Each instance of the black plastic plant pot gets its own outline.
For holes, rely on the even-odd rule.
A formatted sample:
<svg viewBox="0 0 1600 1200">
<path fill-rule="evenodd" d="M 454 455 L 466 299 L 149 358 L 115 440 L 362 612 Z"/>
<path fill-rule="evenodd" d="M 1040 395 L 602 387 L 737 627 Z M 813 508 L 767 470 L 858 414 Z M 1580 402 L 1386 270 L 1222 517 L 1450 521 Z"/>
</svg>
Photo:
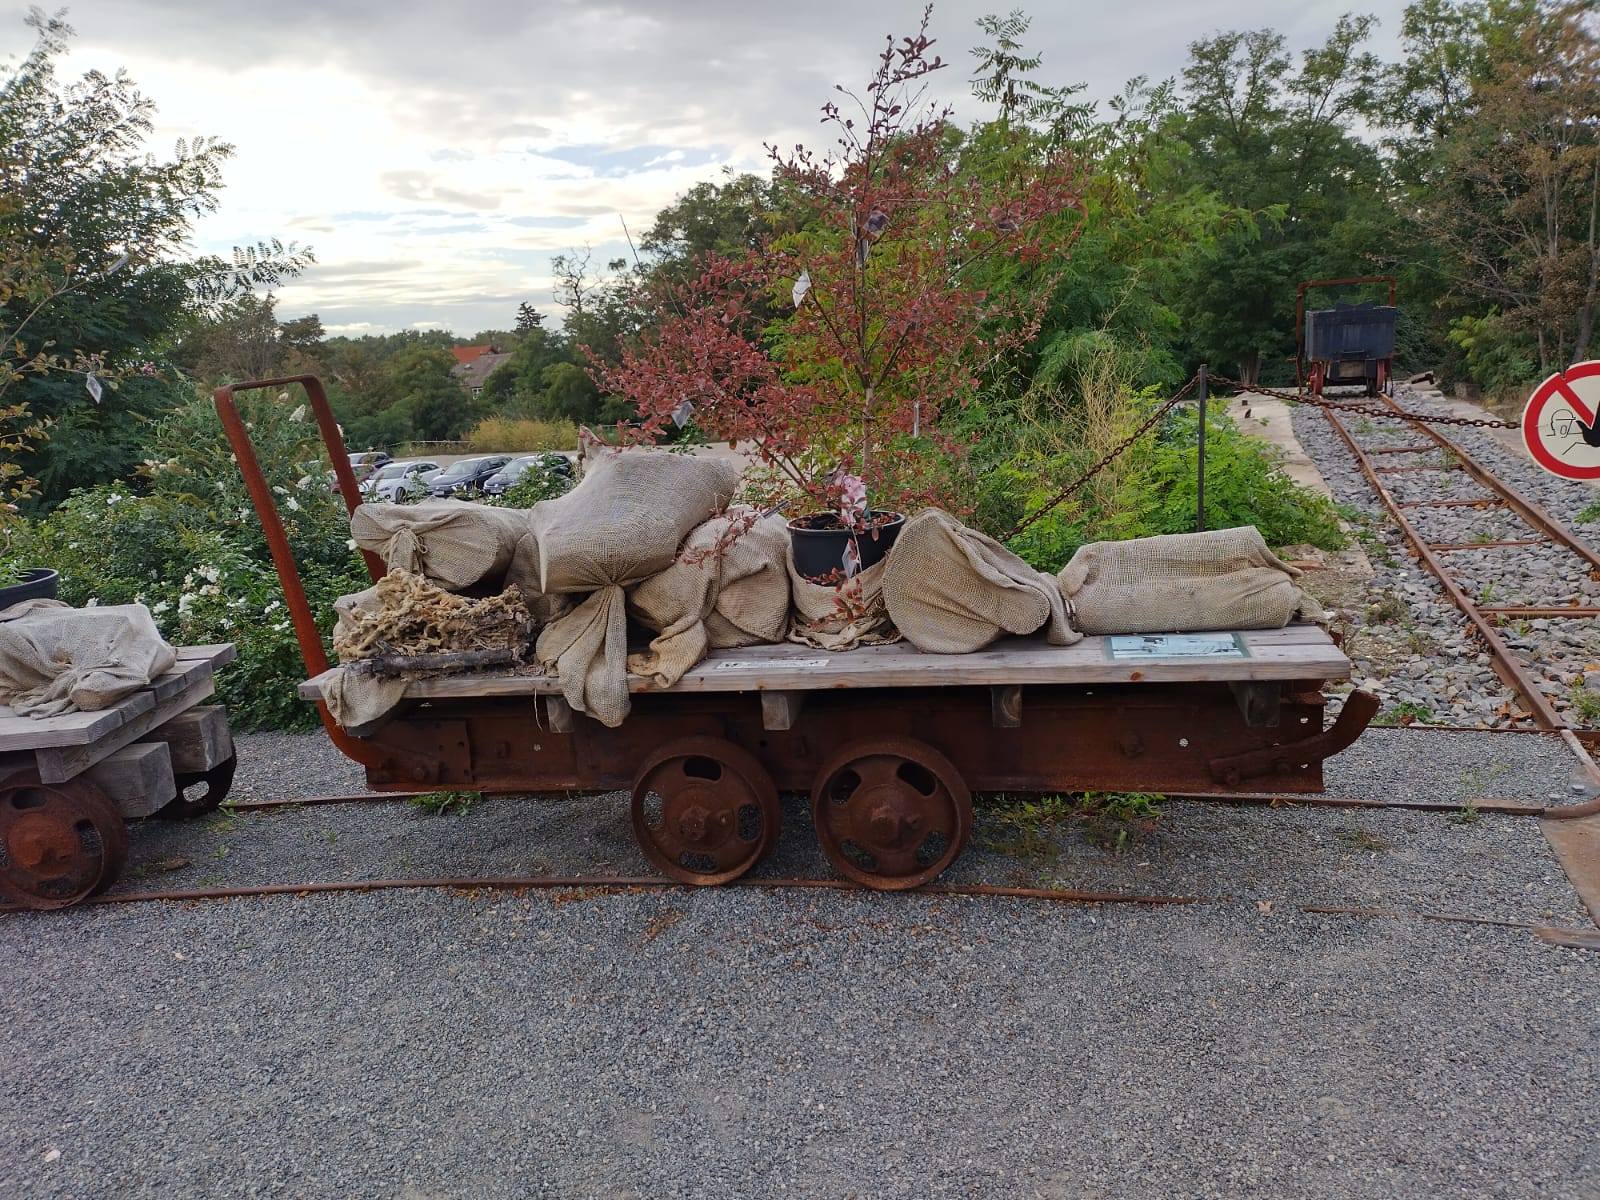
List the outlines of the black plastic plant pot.
<svg viewBox="0 0 1600 1200">
<path fill-rule="evenodd" d="M 807 579 L 842 578 L 845 551 L 851 540 L 852 534 L 833 513 L 817 513 L 794 518 L 788 524 L 796 570 Z M 897 513 L 873 513 L 873 530 L 857 535 L 862 571 L 870 568 L 886 556 L 904 524 L 904 515 Z"/>
<path fill-rule="evenodd" d="M 22 572 L 21 582 L 0 587 L 0 610 L 26 600 L 45 598 L 56 599 L 59 576 L 57 570 L 45 568 L 33 568 Z"/>
</svg>

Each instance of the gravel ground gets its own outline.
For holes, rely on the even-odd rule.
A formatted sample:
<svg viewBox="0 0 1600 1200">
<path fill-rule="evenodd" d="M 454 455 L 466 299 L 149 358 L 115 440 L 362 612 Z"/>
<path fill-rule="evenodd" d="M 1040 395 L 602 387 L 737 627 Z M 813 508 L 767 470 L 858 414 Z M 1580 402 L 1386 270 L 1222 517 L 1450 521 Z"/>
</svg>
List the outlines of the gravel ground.
<svg viewBox="0 0 1600 1200">
<path fill-rule="evenodd" d="M 1499 681 L 1462 615 L 1446 597 L 1435 579 L 1411 557 L 1397 528 L 1322 412 L 1302 405 L 1293 411 L 1295 433 L 1337 498 L 1359 514 L 1357 528 L 1376 572 L 1360 602 L 1342 607 L 1348 649 L 1357 666 L 1356 684 L 1377 691 L 1391 719 L 1495 727 L 1526 727 L 1529 723 L 1516 696 Z M 1485 605 L 1600 604 L 1600 585 L 1575 555 L 1550 545 L 1498 550 L 1449 552 L 1449 562 L 1459 581 Z M 1555 707 L 1580 727 L 1600 723 L 1600 630 L 1592 620 L 1542 619 L 1506 622 L 1504 636 L 1519 651 Z M 1550 476 L 1506 450 L 1490 433 L 1450 426 L 1444 432 L 1496 474 L 1592 542 L 1600 525 L 1578 523 L 1578 514 L 1596 498 L 1592 489 Z M 1530 527 L 1502 509 L 1410 508 L 1406 514 L 1429 541 L 1461 543 L 1531 536 Z M 1461 471 L 1431 471 L 1386 473 L 1385 484 L 1398 499 L 1475 498 L 1490 494 Z M 1344 421 L 1357 441 L 1368 448 L 1424 445 L 1425 437 L 1399 421 L 1346 415 Z M 1409 410 L 1445 412 L 1435 391 L 1400 387 L 1396 400 Z M 1443 465 L 1445 453 L 1434 449 L 1426 454 L 1381 455 L 1379 465 Z"/>
<path fill-rule="evenodd" d="M 787 1195 L 829 1197 L 1593 1196 L 1600 1128 L 1593 1087 L 1600 1064 L 1600 955 L 1538 944 L 1523 931 L 1317 916 L 1240 904 L 1151 911 L 971 899 L 725 891 L 552 897 L 408 893 L 122 908 L 0 922 L 0 973 L 29 983 L 0 994 L 12 1054 L 0 1104 L 0 1192 L 32 1197 L 710 1197 Z"/>
</svg>

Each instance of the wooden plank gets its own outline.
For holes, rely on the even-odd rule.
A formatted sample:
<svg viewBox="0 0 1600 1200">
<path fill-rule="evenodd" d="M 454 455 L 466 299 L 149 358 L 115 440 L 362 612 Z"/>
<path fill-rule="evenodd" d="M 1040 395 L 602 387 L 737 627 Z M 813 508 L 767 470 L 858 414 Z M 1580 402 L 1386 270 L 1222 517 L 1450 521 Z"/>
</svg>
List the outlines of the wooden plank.
<svg viewBox="0 0 1600 1200">
<path fill-rule="evenodd" d="M 210 696 L 214 690 L 214 682 L 208 664 L 201 664 L 204 668 L 186 689 L 134 717 L 91 744 L 40 748 L 35 755 L 41 780 L 45 782 L 64 782 Z"/>
<path fill-rule="evenodd" d="M 1182 682 L 1244 680 L 1346 679 L 1352 664 L 1319 627 L 1301 626 L 1281 630 L 1247 631 L 1239 634 L 1249 653 L 1239 658 L 1163 658 L 1117 661 L 1108 656 L 1105 637 L 1089 637 L 1070 647 L 1049 646 L 1041 638 L 1007 639 L 986 650 L 964 655 L 927 655 L 904 643 L 833 653 L 790 644 L 717 651 L 681 678 L 673 692 L 804 691 L 835 688 Z M 530 673 L 496 673 L 417 680 L 408 685 L 407 698 L 451 698 L 547 694 L 560 689 L 554 676 Z M 630 692 L 657 691 L 648 678 L 629 677 Z M 302 686 L 302 695 L 319 696 L 320 677 Z"/>
<path fill-rule="evenodd" d="M 235 661 L 237 654 L 236 646 L 230 642 L 221 644 L 175 647 L 179 663 L 196 660 L 207 660 L 214 669 Z"/>
<path fill-rule="evenodd" d="M 1022 724 L 1022 698 L 1023 688 L 1019 685 L 995 685 L 990 688 L 991 698 L 991 724 L 997 728 L 1019 728 Z"/>
<path fill-rule="evenodd" d="M 784 731 L 792 728 L 805 699 L 805 693 L 794 691 L 762 691 L 760 695 L 763 729 L 770 731 Z"/>
<path fill-rule="evenodd" d="M 140 744 L 163 743 L 168 747 L 174 772 L 186 774 L 198 773 L 210 770 L 227 759 L 234 750 L 225 710 L 222 706 L 200 706 L 182 713 L 143 737 Z"/>
<path fill-rule="evenodd" d="M 131 694 L 108 709 L 76 712 L 40 719 L 16 716 L 7 708 L 0 708 L 0 751 L 92 744 L 168 698 L 185 690 L 202 678 L 210 678 L 214 666 L 210 657 L 179 661 L 172 671 L 157 677 L 149 687 Z"/>
<path fill-rule="evenodd" d="M 166 744 L 145 742 L 125 746 L 88 768 L 83 775 L 101 789 L 118 807 L 125 818 L 143 817 L 153 813 L 175 797 L 177 791 L 173 766 Z"/>
</svg>

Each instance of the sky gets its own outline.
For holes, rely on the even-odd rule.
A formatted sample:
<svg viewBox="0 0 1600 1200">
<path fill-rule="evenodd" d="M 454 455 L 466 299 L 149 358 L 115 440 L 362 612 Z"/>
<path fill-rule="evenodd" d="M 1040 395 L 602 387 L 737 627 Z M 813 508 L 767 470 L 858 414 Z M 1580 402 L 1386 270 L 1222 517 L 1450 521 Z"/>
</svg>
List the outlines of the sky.
<svg viewBox="0 0 1600 1200">
<path fill-rule="evenodd" d="M 676 195 L 723 170 L 764 170 L 763 144 L 818 143 L 817 112 L 838 83 L 864 82 L 887 35 L 914 33 L 922 5 L 908 2 L 729 0 L 469 0 L 458 4 L 396 0 L 75 0 L 66 17 L 77 32 L 64 71 L 126 69 L 158 107 L 155 149 L 198 135 L 218 136 L 236 146 L 220 208 L 196 226 L 196 249 L 210 253 L 272 237 L 312 247 L 318 263 L 278 291 L 280 318 L 318 313 L 328 332 L 355 335 L 444 326 L 461 334 L 509 326 L 524 299 L 559 321 L 552 293 L 551 256 L 589 246 L 596 266 L 628 253 L 623 222 L 637 236 Z M 1296 51 L 1322 40 L 1340 10 L 1261 1 L 1125 0 L 1118 4 L 1034 0 L 1027 46 L 1045 57 L 1039 76 L 1048 83 L 1085 82 L 1090 97 L 1110 97 L 1132 75 L 1162 78 L 1180 71 L 1189 42 L 1222 29 L 1276 27 Z M 979 16 L 1026 0 L 945 0 L 934 8 L 930 31 L 951 67 L 934 78 L 961 121 L 986 115 L 966 91 Z M 1395 56 L 1402 0 L 1371 0 L 1354 8 L 1381 19 L 1373 50 Z M 27 52 L 26 6 L 0 2 L 0 57 Z"/>
</svg>

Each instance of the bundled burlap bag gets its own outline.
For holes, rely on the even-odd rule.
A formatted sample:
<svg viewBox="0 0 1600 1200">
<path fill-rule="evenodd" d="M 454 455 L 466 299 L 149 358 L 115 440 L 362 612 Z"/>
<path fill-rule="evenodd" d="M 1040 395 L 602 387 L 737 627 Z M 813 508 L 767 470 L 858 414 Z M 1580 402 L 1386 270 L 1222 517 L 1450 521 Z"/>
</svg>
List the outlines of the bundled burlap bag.
<svg viewBox="0 0 1600 1200">
<path fill-rule="evenodd" d="M 448 590 L 459 591 L 485 580 L 492 584 L 500 582 L 511 563 L 516 547 L 530 526 L 529 510 L 500 508 L 454 500 L 438 500 L 409 505 L 363 504 L 351 514 L 351 535 L 359 547 L 377 554 L 387 565 L 420 574 Z"/>
<path fill-rule="evenodd" d="M 688 536 L 676 561 L 628 591 L 628 612 L 657 633 L 646 652 L 629 656 L 626 666 L 630 674 L 652 677 L 658 687 L 670 687 L 705 656 L 707 650 L 783 641 L 789 619 L 790 587 L 786 561 L 789 539 L 785 520 L 777 515 L 760 518 L 752 510 L 736 508 L 699 526 Z"/>
<path fill-rule="evenodd" d="M 793 612 L 788 634 L 789 641 L 829 650 L 848 650 L 860 645 L 886 644 L 899 641 L 901 636 L 889 616 L 883 601 L 883 582 L 888 559 L 883 560 L 836 587 L 813 582 L 798 572 L 794 564 L 791 545 L 786 557 L 793 602 Z"/>
<path fill-rule="evenodd" d="M 668 568 L 686 534 L 724 508 L 738 485 L 740 469 L 736 461 L 650 450 L 600 454 L 571 493 L 535 505 L 530 535 L 537 548 L 539 591 L 548 594 L 592 593 L 577 607 L 547 625 L 536 643 L 539 662 L 559 675 L 565 700 L 577 711 L 587 713 L 611 728 L 620 724 L 629 711 L 626 671 L 626 588 Z"/>
<path fill-rule="evenodd" d="M 1273 628 L 1285 626 L 1297 613 L 1310 620 L 1324 620 L 1321 606 L 1294 584 L 1301 572 L 1275 557 L 1254 525 L 1230 529 L 1082 545 L 1057 577 L 1077 628 L 1089 635 Z"/>
<path fill-rule="evenodd" d="M 907 521 L 888 556 L 883 581 L 883 601 L 896 629 L 921 651 L 936 653 L 969 653 L 990 644 L 1003 633 L 1030 634 L 1045 626 L 1050 644 L 1069 645 L 1082 637 L 1070 627 L 1060 589 L 1053 577 L 1036 570 L 988 536 L 967 527 L 940 509 L 926 509 Z"/>
<path fill-rule="evenodd" d="M 108 708 L 126 696 L 149 685 L 155 677 L 174 669 L 177 652 L 162 638 L 146 606 L 137 604 L 74 609 L 53 599 L 33 599 L 0 610 L 0 704 L 9 705 L 15 714 L 39 719 L 78 710 L 93 711 Z"/>
</svg>

